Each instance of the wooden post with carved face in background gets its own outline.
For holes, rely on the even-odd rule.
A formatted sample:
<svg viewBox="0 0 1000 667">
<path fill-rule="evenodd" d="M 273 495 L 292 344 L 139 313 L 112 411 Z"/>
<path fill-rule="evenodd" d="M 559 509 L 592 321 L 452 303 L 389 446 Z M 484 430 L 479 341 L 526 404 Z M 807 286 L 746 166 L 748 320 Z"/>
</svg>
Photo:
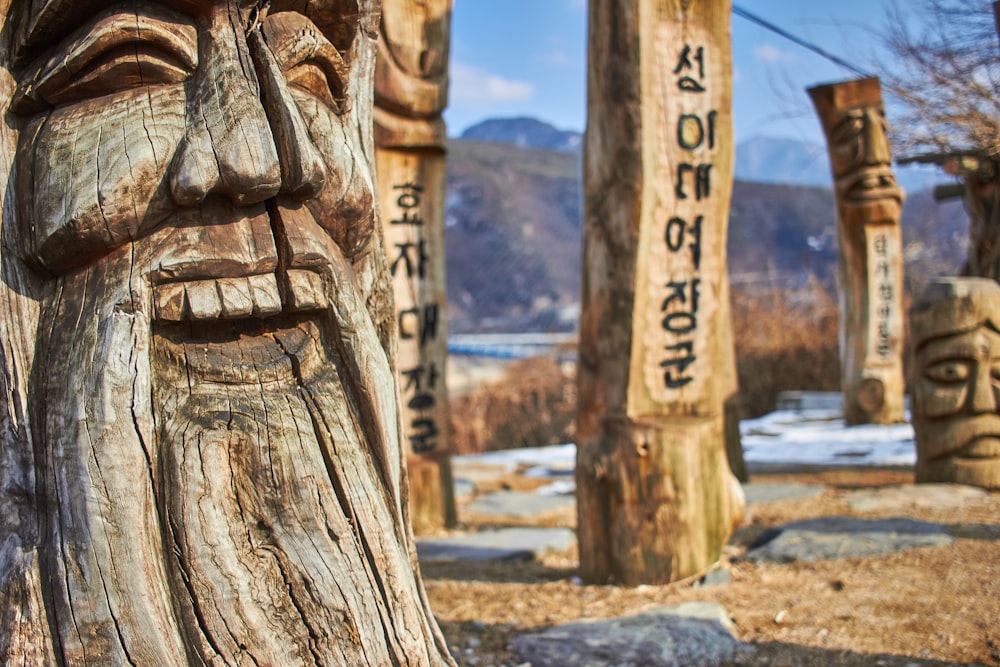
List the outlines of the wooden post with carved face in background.
<svg viewBox="0 0 1000 667">
<path fill-rule="evenodd" d="M 726 0 L 591 0 L 589 13 L 588 121 L 584 162 L 585 202 L 584 267 L 579 363 L 579 405 L 577 473 L 581 572 L 586 581 L 632 584 L 674 581 L 706 571 L 720 557 L 723 546 L 742 515 L 743 495 L 727 463 L 724 441 L 724 404 L 736 390 L 725 256 L 733 162 L 731 86 L 730 1 Z"/>
<path fill-rule="evenodd" d="M 845 422 L 849 425 L 898 423 L 904 420 L 903 336 L 904 332 L 902 248 L 900 218 L 903 196 L 891 170 L 891 156 L 878 78 L 866 78 L 813 87 L 808 90 L 826 134 L 835 188 L 838 223 L 840 294 L 840 349 Z"/>
<path fill-rule="evenodd" d="M 3 406 L 0 417 L 0 663 L 42 665 L 454 665 L 426 602 L 408 529 L 394 362 L 394 326 L 388 269 L 375 204 L 371 102 L 378 15 L 376 0 L 19 0 L 0 3 L 0 94 L 7 120 L 0 128 L 0 177 L 3 187 L 0 306 Z"/>
<path fill-rule="evenodd" d="M 917 450 L 915 477 L 918 483 L 958 483 L 1000 491 L 1000 314 L 1000 286 L 993 279 L 948 277 L 931 282 L 910 309 L 913 358 L 912 412 Z"/>
<path fill-rule="evenodd" d="M 418 534 L 455 525 L 456 517 L 448 438 L 448 395 L 446 389 L 447 340 L 444 241 L 444 209 L 446 177 L 445 126 L 441 115 L 447 103 L 451 0 L 383 0 L 383 17 L 376 64 L 374 113 L 377 175 L 385 241 L 393 284 L 400 337 L 398 370 L 402 396 L 402 418 L 410 484 L 410 506 L 414 529 Z"/>
</svg>

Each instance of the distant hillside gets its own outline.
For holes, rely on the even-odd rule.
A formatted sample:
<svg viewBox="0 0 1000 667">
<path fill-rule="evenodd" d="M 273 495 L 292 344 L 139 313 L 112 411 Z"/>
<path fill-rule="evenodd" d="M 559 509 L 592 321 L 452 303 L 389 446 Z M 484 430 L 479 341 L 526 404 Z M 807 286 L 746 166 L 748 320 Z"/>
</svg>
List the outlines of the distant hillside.
<svg viewBox="0 0 1000 667">
<path fill-rule="evenodd" d="M 454 331 L 563 329 L 574 326 L 580 291 L 582 226 L 581 162 L 578 153 L 519 147 L 511 144 L 450 139 L 446 215 L 447 292 Z M 831 288 L 835 281 L 837 248 L 833 192 L 824 188 L 737 181 L 734 187 L 728 248 L 730 272 L 734 286 L 764 284 L 795 285 L 814 275 Z M 968 221 L 959 203 L 935 204 L 927 191 L 908 195 L 903 222 L 908 287 L 919 288 L 932 276 L 956 273 L 963 259 Z"/>
<path fill-rule="evenodd" d="M 551 125 L 533 118 L 520 117 L 505 119 L 490 119 L 468 128 L 461 134 L 461 139 L 495 143 L 506 143 L 525 148 L 537 148 L 568 152 L 578 152 L 582 146 L 582 136 L 580 132 L 559 130 Z"/>
<path fill-rule="evenodd" d="M 812 186 L 827 188 L 832 186 L 826 147 L 788 138 L 754 137 L 737 144 L 735 151 L 734 175 L 736 179 L 760 183 Z M 525 148 L 537 148 L 568 152 L 581 152 L 583 134 L 575 131 L 560 130 L 548 123 L 533 118 L 519 117 L 486 120 L 465 130 L 459 138 L 474 141 L 511 144 Z M 903 188 L 910 194 L 933 187 L 945 177 L 932 168 L 913 166 L 904 168 L 896 167 L 896 175 Z"/>
<path fill-rule="evenodd" d="M 582 196 L 579 157 L 569 153 L 460 140 L 449 140 L 446 222 L 447 283 L 453 330 L 488 327 L 491 320 L 503 320 L 501 329 L 519 317 L 521 330 L 557 328 L 558 310 L 574 305 L 579 298 L 582 227 Z"/>
</svg>

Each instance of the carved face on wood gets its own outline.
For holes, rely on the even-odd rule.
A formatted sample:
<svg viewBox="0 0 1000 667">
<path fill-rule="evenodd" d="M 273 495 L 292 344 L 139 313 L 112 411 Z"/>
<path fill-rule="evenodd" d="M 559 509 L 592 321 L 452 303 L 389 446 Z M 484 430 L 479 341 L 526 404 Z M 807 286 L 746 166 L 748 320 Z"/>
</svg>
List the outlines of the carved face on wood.
<svg viewBox="0 0 1000 667">
<path fill-rule="evenodd" d="M 383 0 L 383 17 L 376 70 L 376 102 L 387 107 L 404 110 L 406 115 L 427 116 L 441 113 L 446 105 L 447 93 L 451 0 Z"/>
<path fill-rule="evenodd" d="M 45 609 L 34 638 L 52 638 L 59 664 L 404 664 L 441 664 L 445 659 L 411 561 L 401 499 L 402 478 L 396 391 L 389 353 L 387 279 L 374 212 L 371 115 L 377 0 L 21 0 L 24 15 L 5 23 L 19 50 L 11 72 L 19 83 L 12 105 L 20 129 L 14 162 L 17 215 L 4 210 L 5 240 L 19 244 L 39 293 L 30 341 L 36 362 L 28 390 L 40 493 L 37 543 Z"/>
<path fill-rule="evenodd" d="M 76 12 L 72 3 L 54 0 L 46 4 L 74 16 L 71 33 L 57 30 L 67 22 L 36 23 L 22 40 L 25 69 L 13 109 L 29 120 L 18 155 L 19 207 L 27 256 L 49 273 L 59 275 L 95 261 L 132 240 L 147 256 L 158 321 L 237 319 L 322 307 L 321 268 L 331 240 L 348 261 L 367 250 L 374 224 L 372 186 L 361 128 L 349 104 L 355 36 L 361 29 L 356 2 L 351 13 L 331 6 L 311 13 L 331 22 L 322 29 L 302 12 L 281 12 L 284 2 L 266 3 L 226 0 L 101 3 L 95 12 Z M 34 39 L 59 34 L 58 46 L 42 52 L 30 48 Z"/>
<path fill-rule="evenodd" d="M 960 294 L 946 297 L 927 310 L 913 310 L 915 356 L 913 396 L 913 416 L 918 448 L 918 480 L 955 482 L 1000 487 L 1000 328 L 995 316 L 1000 305 L 1000 289 L 995 285 L 981 285 L 953 278 L 957 284 L 970 283 L 979 293 L 974 297 Z"/>
<path fill-rule="evenodd" d="M 891 170 L 891 154 L 887 136 L 887 125 L 877 77 L 816 87 L 809 90 L 827 136 L 834 181 L 841 200 L 850 205 L 861 205 L 883 199 L 901 199 L 901 194 Z"/>
</svg>

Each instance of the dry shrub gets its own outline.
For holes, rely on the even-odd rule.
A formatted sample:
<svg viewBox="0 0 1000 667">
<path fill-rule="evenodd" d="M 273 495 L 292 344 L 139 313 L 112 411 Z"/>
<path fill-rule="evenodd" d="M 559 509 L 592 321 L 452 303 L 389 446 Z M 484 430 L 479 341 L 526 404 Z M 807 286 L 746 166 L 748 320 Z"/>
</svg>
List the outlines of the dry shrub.
<svg viewBox="0 0 1000 667">
<path fill-rule="evenodd" d="M 839 391 L 840 381 L 838 346 L 838 308 L 834 297 L 816 280 L 801 288 L 755 287 L 738 286 L 733 289 L 732 316 L 744 417 L 755 417 L 774 410 L 779 391 L 792 390 Z M 575 441 L 576 391 L 574 373 L 565 371 L 552 359 L 539 357 L 510 363 L 499 380 L 482 384 L 470 392 L 451 401 L 451 440 L 453 454 L 465 454 L 520 447 L 541 446 Z"/>
<path fill-rule="evenodd" d="M 774 410 L 778 392 L 789 390 L 840 391 L 840 377 L 838 343 L 838 308 L 834 297 L 817 281 L 811 280 L 805 287 L 794 289 L 772 287 L 762 288 L 734 287 L 732 302 L 733 331 L 735 336 L 739 385 L 746 417 L 755 417 Z"/>
<path fill-rule="evenodd" d="M 551 359 L 539 357 L 512 362 L 498 381 L 486 383 L 451 402 L 450 412 L 452 452 L 458 454 L 466 454 L 486 451 L 572 442 L 575 434 L 576 402 L 575 379 Z"/>
</svg>

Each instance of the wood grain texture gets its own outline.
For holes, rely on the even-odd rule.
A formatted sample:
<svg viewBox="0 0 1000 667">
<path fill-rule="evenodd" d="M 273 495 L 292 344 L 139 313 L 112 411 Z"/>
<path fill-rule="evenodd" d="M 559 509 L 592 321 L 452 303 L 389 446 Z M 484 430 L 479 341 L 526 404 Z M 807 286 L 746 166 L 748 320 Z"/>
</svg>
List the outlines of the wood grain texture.
<svg viewBox="0 0 1000 667">
<path fill-rule="evenodd" d="M 735 391 L 735 363 L 728 317 L 725 241 L 732 172 L 731 78 L 728 2 L 598 1 L 590 3 L 588 122 L 585 150 L 585 237 L 580 351 L 577 480 L 581 568 L 586 581 L 635 584 L 673 581 L 705 571 L 719 558 L 723 545 L 742 514 L 743 496 L 728 466 L 724 438 L 724 404 Z"/>
<path fill-rule="evenodd" d="M 841 382 L 844 399 L 844 417 L 847 425 L 896 423 L 904 420 L 904 391 L 903 358 L 904 336 L 902 241 L 899 223 L 903 196 L 891 170 L 891 156 L 879 82 L 876 77 L 824 85 L 808 89 L 826 134 L 833 176 L 838 220 Z"/>
<path fill-rule="evenodd" d="M 384 3 L 375 80 L 375 117 L 376 164 L 384 226 L 384 240 L 393 282 L 400 339 L 398 368 L 402 399 L 403 430 L 410 472 L 410 508 L 414 529 L 419 535 L 457 524 L 448 440 L 447 345 L 444 238 L 446 167 L 444 123 L 441 116 L 447 101 L 451 0 L 391 0 Z"/>
<path fill-rule="evenodd" d="M 0 7 L 11 40 L 0 42 L 0 98 L 13 106 L 0 133 L 3 208 L 0 297 L 3 408 L 0 415 L 0 663 L 16 665 L 454 665 L 426 602 L 409 527 L 395 366 L 395 317 L 375 202 L 371 100 L 377 3 L 318 0 L 257 4 L 224 0 L 191 4 L 142 1 L 95 11 L 89 3 L 39 0 Z"/>
</svg>

